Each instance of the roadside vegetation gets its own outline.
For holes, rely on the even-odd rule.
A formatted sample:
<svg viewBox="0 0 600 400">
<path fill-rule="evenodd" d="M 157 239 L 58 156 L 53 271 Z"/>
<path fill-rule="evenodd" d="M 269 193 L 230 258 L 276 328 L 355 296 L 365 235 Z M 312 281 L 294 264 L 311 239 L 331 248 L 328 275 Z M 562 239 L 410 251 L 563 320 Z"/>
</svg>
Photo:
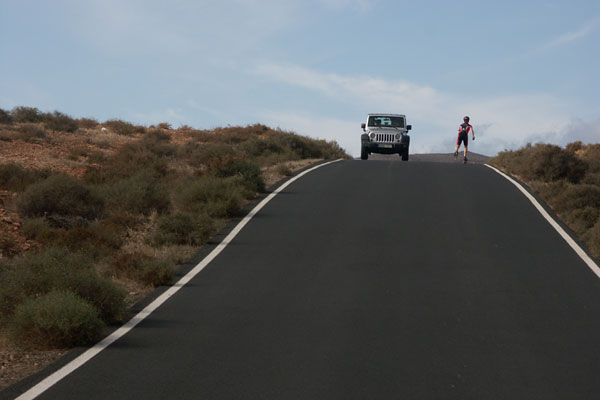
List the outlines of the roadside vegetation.
<svg viewBox="0 0 600 400">
<path fill-rule="evenodd" d="M 85 165 L 78 173 L 69 173 L 12 162 L 0 163 L 0 190 L 8 194 L 20 219 L 18 233 L 34 245 L 28 251 L 19 251 L 14 236 L 4 235 L 0 241 L 0 333 L 20 346 L 33 349 L 62 348 L 87 344 L 99 338 L 105 326 L 120 323 L 127 317 L 128 306 L 155 287 L 172 281 L 178 264 L 183 263 L 230 219 L 239 215 L 246 204 L 266 189 L 264 171 L 273 171 L 279 178 L 293 174 L 291 163 L 301 160 L 331 159 L 349 157 L 336 143 L 313 139 L 259 124 L 249 126 L 198 130 L 185 126 L 174 130 L 168 122 L 149 127 L 135 125 L 121 120 L 111 120 L 101 123 L 92 118 L 74 119 L 60 112 L 46 113 L 32 107 L 17 107 L 9 111 L 0 109 L 0 141 L 49 146 L 66 137 L 86 136 L 81 142 L 93 147 L 79 145 L 69 149 L 63 158 Z"/>
<path fill-rule="evenodd" d="M 565 149 L 555 145 L 543 144 L 528 145 L 518 150 L 501 152 L 489 162 L 525 182 L 532 190 L 536 194 L 550 206 L 564 223 L 580 237 L 594 257 L 600 258 L 600 144 L 593 144 L 585 145 L 580 142 L 569 143 Z"/>
</svg>

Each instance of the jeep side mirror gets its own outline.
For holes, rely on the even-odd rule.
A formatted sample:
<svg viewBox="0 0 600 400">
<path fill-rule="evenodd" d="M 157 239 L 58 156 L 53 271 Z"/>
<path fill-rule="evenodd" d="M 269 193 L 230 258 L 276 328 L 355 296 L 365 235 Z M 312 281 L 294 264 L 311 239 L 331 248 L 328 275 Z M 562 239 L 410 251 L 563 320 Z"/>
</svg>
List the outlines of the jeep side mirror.
<svg viewBox="0 0 600 400">
<path fill-rule="evenodd" d="M 362 122 L 361 127 L 364 131 L 366 127 L 366 125 L 367 124 L 363 123 Z"/>
<path fill-rule="evenodd" d="M 411 130 L 412 129 L 412 125 L 407 125 L 406 128 L 407 130 Z"/>
</svg>

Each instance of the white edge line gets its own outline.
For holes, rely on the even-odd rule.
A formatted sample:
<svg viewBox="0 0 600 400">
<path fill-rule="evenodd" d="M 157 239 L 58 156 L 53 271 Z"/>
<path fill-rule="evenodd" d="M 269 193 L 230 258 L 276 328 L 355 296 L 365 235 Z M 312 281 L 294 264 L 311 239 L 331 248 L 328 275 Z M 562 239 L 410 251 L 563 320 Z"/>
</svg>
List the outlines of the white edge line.
<svg viewBox="0 0 600 400">
<path fill-rule="evenodd" d="M 596 275 L 596 276 L 600 278 L 600 268 L 594 261 L 573 239 L 555 220 L 525 188 L 515 180 L 506 174 L 494 167 L 487 164 L 483 164 L 493 170 L 505 178 L 518 188 L 530 201 L 540 213 L 570 246 L 577 254 Z"/>
<path fill-rule="evenodd" d="M 114 342 L 126 334 L 142 321 L 191 280 L 218 256 L 237 235 L 250 220 L 270 201 L 278 194 L 295 181 L 310 172 L 318 168 L 340 161 L 341 159 L 336 160 L 320 164 L 304 171 L 283 184 L 270 194 L 252 209 L 219 244 L 219 245 L 191 270 L 176 283 L 158 297 L 126 323 L 111 334 L 64 366 L 47 377 L 18 397 L 17 396 L 16 400 L 34 399 L 108 347 Z"/>
</svg>

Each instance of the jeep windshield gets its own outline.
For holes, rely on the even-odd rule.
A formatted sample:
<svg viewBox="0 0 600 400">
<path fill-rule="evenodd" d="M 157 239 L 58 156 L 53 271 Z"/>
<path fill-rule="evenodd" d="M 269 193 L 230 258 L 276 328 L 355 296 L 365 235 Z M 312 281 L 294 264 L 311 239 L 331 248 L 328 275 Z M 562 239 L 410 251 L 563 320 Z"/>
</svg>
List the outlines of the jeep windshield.
<svg viewBox="0 0 600 400">
<path fill-rule="evenodd" d="M 405 128 L 405 124 L 404 117 L 392 116 L 370 116 L 368 120 L 368 127 L 382 127 L 401 128 Z"/>
</svg>

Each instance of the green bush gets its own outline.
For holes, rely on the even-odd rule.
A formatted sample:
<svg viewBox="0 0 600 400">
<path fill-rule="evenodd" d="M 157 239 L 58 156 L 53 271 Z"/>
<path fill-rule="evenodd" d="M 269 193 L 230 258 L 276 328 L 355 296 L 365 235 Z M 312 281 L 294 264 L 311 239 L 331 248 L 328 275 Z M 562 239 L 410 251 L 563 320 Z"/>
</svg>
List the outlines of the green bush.
<svg viewBox="0 0 600 400">
<path fill-rule="evenodd" d="M 213 217 L 221 218 L 234 216 L 238 215 L 241 210 L 244 200 L 245 188 L 238 177 L 220 178 L 212 176 L 208 176 L 200 179 L 187 180 L 176 189 L 175 196 L 179 208 L 185 211 L 195 213 L 200 213 L 204 212 Z"/>
<path fill-rule="evenodd" d="M 155 286 L 154 287 L 169 283 L 175 275 L 173 267 L 164 261 L 158 260 L 141 260 L 140 267 L 136 277 L 139 281 L 147 285 Z"/>
<path fill-rule="evenodd" d="M 216 175 L 220 177 L 240 177 L 244 186 L 253 194 L 257 192 L 263 192 L 265 189 L 265 183 L 259 166 L 253 163 L 241 160 L 230 160 L 227 164 L 223 165 L 216 170 Z"/>
<path fill-rule="evenodd" d="M 14 341 L 25 347 L 36 348 L 62 348 L 90 344 L 100 338 L 104 325 L 99 317 L 96 309 L 80 297 L 69 291 L 54 290 L 40 297 L 29 299 L 17 307 L 11 322 L 11 332 Z"/>
<path fill-rule="evenodd" d="M 38 170 L 26 169 L 15 163 L 9 163 L 0 165 L 0 189 L 18 192 L 23 191 L 29 186 L 47 178 L 52 174 L 49 170 Z"/>
<path fill-rule="evenodd" d="M 125 312 L 124 293 L 109 281 L 96 274 L 89 259 L 79 253 L 71 253 L 63 249 L 51 247 L 34 253 L 30 253 L 0 271 L 0 281 L 4 283 L 0 288 L 0 314 L 5 317 L 12 315 L 17 306 L 29 298 L 35 298 L 55 290 L 70 290 L 96 307 L 101 317 L 105 322 L 110 323 L 121 320 L 124 316 Z"/>
<path fill-rule="evenodd" d="M 18 204 L 18 208 L 21 215 L 28 217 L 40 217 L 46 215 L 56 214 L 60 216 L 66 216 L 81 217 L 87 219 L 99 218 L 103 214 L 104 204 L 103 200 L 76 179 L 65 175 L 53 175 L 45 180 L 29 186 L 25 192 L 19 197 Z"/>
<path fill-rule="evenodd" d="M 45 218 L 24 218 L 22 231 L 26 238 L 33 240 L 43 245 L 48 246 L 63 247 L 75 252 L 85 252 L 90 258 L 97 258 L 105 255 L 105 253 L 119 249 L 123 243 L 122 234 L 126 229 L 121 226 L 117 226 L 108 220 L 93 222 L 83 226 L 54 226 Z"/>
<path fill-rule="evenodd" d="M 176 212 L 177 213 L 160 216 L 157 223 L 157 228 L 151 239 L 151 243 L 155 246 L 160 246 L 173 244 L 180 245 L 188 245 L 197 246 L 205 243 L 215 231 L 215 224 L 213 219 L 204 214 L 197 215 L 188 213 Z"/>
<path fill-rule="evenodd" d="M 57 131 L 67 132 L 71 133 L 76 131 L 79 127 L 78 121 L 65 114 L 56 111 L 52 114 L 48 114 L 46 118 L 45 125 L 46 129 Z"/>
<path fill-rule="evenodd" d="M 165 185 L 161 184 L 160 177 L 156 175 L 154 171 L 146 170 L 142 170 L 137 173 L 129 177 L 103 187 L 102 192 L 108 206 L 112 210 L 137 214 L 149 215 L 155 210 L 159 213 L 163 213 L 169 210 L 170 206 L 170 200 L 169 193 Z"/>
<path fill-rule="evenodd" d="M 137 143 L 130 143 L 123 146 L 112 156 L 108 158 L 101 167 L 97 168 L 90 167 L 84 176 L 84 181 L 96 184 L 113 183 L 119 180 L 130 177 L 142 171 L 151 171 L 158 177 L 163 177 L 167 175 L 168 170 L 168 166 L 167 162 L 147 149 L 143 144 Z"/>
</svg>

